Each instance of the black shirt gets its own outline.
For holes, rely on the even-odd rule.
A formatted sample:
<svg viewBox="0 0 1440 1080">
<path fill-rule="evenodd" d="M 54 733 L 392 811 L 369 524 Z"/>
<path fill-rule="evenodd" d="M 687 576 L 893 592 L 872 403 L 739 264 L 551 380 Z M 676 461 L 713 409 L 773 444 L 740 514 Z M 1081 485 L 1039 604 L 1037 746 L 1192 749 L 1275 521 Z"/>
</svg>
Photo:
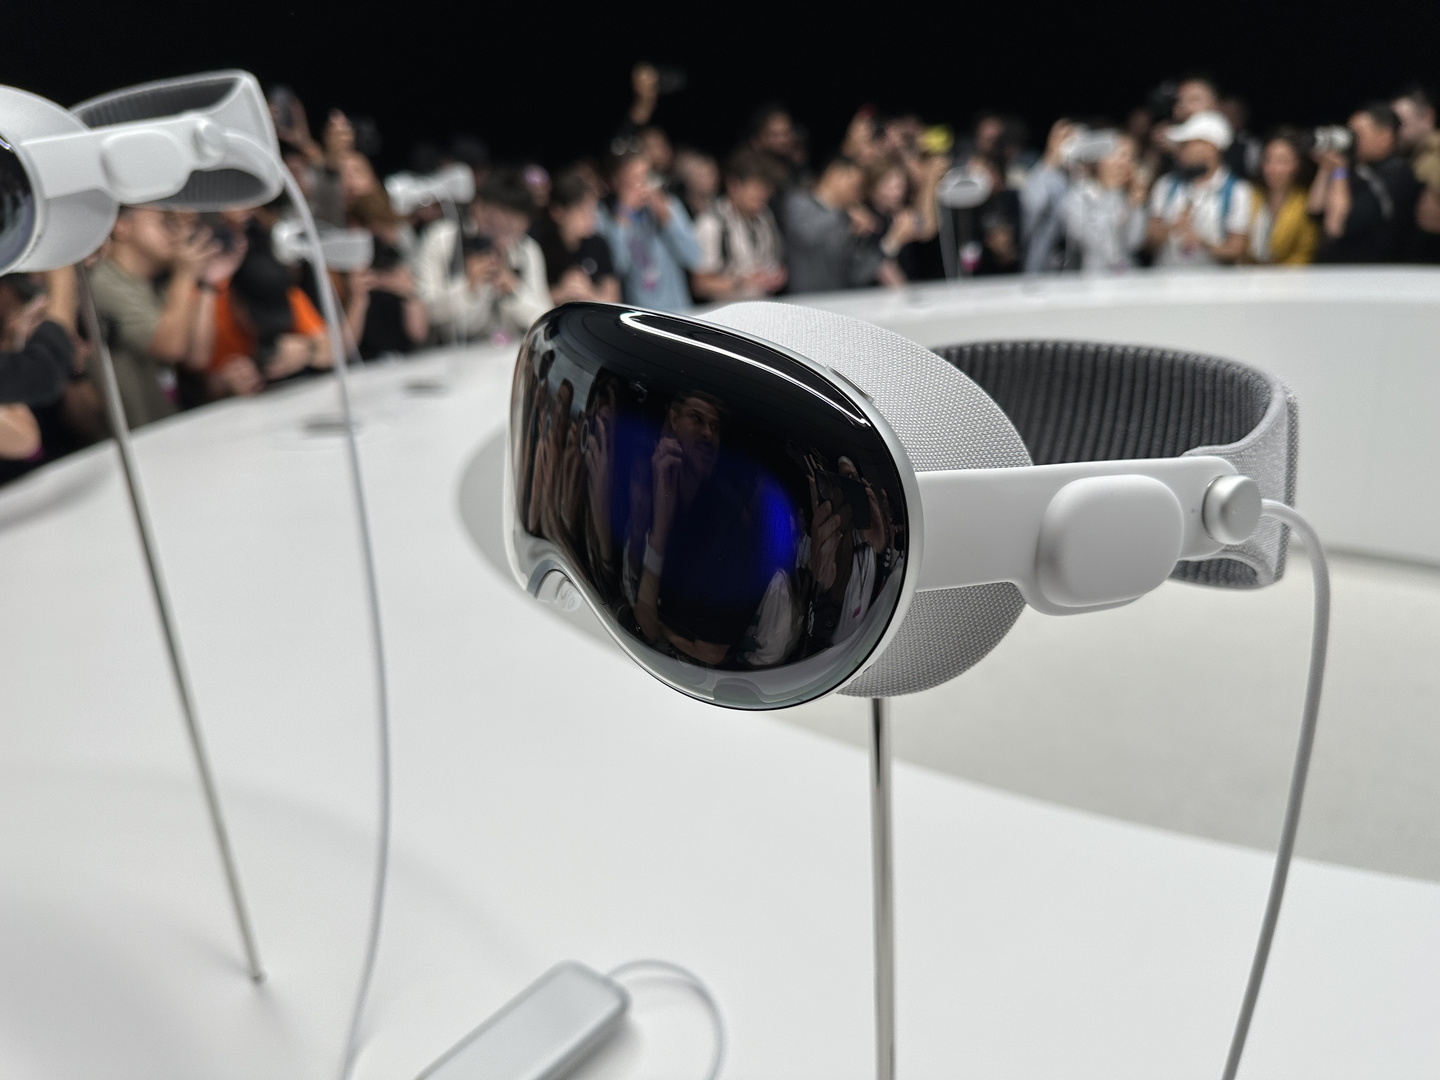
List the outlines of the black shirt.
<svg viewBox="0 0 1440 1080">
<path fill-rule="evenodd" d="M 733 646 L 740 642 L 760 605 L 774 567 L 767 566 L 755 523 L 755 517 L 736 477 L 727 476 L 723 461 L 713 475 L 702 484 L 688 505 L 677 508 L 667 544 L 657 600 L 660 619 L 671 630 L 690 640 Z"/>
<path fill-rule="evenodd" d="M 42 405 L 60 398 L 70 377 L 74 353 L 69 336 L 57 323 L 46 321 L 40 324 L 21 350 L 14 352 L 0 352 L 0 404 Z"/>
<path fill-rule="evenodd" d="M 358 347 L 362 359 L 371 360 L 384 356 L 410 353 L 416 348 L 405 327 L 405 299 L 396 293 L 374 288 L 370 291 L 365 321 Z M 375 236 L 372 269 L 381 272 L 391 271 L 402 264 L 402 256 L 399 250 L 381 237 Z"/>
<path fill-rule="evenodd" d="M 982 244 L 981 256 L 975 271 L 976 275 L 986 275 L 1018 272 L 1021 268 L 1018 250 L 1021 217 L 1018 191 L 1004 189 L 992 193 L 989 199 L 975 211 L 979 234 L 977 238 Z M 1009 230 L 1011 249 L 1009 261 L 1002 261 L 999 252 L 990 245 L 991 234 L 997 230 Z"/>
<path fill-rule="evenodd" d="M 367 361 L 387 355 L 408 354 L 416 348 L 405 329 L 404 298 L 395 293 L 383 290 L 375 289 L 370 291 L 364 326 L 358 347 L 361 357 Z"/>
<path fill-rule="evenodd" d="M 73 358 L 73 348 L 69 337 L 63 329 L 53 322 L 45 321 L 40 324 L 22 349 L 17 352 L 0 352 L 0 404 L 25 404 L 31 406 L 39 422 L 42 406 L 58 401 L 70 377 Z M 40 461 L 0 459 L 0 485 L 5 483 L 33 469 Z M 42 447 L 45 442 L 42 428 Z"/>
<path fill-rule="evenodd" d="M 1317 262 L 1340 263 L 1375 263 L 1400 261 L 1408 255 L 1419 187 L 1408 164 L 1397 154 L 1378 162 L 1354 165 L 1349 171 L 1351 207 L 1341 236 L 1324 239 L 1317 255 Z"/>
<path fill-rule="evenodd" d="M 911 241 L 902 248 L 897 257 L 898 265 L 909 281 L 932 280 L 940 280 L 945 278 L 943 255 L 938 235 L 926 241 Z"/>
<path fill-rule="evenodd" d="M 602 237 L 595 235 L 582 239 L 574 252 L 566 248 L 557 231 L 554 227 L 543 230 L 538 238 L 545 260 L 548 285 L 555 286 L 569 269 L 578 266 L 583 270 L 594 284 L 599 284 L 602 278 L 615 276 L 613 258 L 607 242 Z"/>
</svg>

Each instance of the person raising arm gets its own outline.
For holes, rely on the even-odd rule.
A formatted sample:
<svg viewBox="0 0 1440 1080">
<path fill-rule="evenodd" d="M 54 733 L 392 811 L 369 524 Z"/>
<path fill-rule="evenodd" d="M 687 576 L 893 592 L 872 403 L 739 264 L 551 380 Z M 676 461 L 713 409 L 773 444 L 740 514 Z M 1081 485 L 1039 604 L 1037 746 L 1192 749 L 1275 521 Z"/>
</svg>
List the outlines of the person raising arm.
<svg viewBox="0 0 1440 1080">
<path fill-rule="evenodd" d="M 213 292 L 239 262 L 235 251 L 225 253 L 207 228 L 194 228 L 188 220 L 151 207 L 124 207 L 117 218 L 107 252 L 89 276 L 97 311 L 113 327 L 112 356 L 126 418 L 133 429 L 176 412 L 176 366 L 196 366 L 195 338 L 211 333 L 215 310 Z M 154 282 L 169 271 L 162 295 Z"/>
</svg>

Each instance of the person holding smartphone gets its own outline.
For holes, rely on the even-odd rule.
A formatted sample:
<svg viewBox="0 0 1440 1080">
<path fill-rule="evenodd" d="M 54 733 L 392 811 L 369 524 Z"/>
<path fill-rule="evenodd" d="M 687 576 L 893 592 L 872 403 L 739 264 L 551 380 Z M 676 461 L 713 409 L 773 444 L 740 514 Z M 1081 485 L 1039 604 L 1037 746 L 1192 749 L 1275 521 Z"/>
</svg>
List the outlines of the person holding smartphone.
<svg viewBox="0 0 1440 1080">
<path fill-rule="evenodd" d="M 544 256 L 549 287 L 553 301 L 558 304 L 574 301 L 619 302 L 621 293 L 610 246 L 597 233 L 598 199 L 580 172 L 570 168 L 559 175 L 552 186 L 549 203 L 537 225 L 535 234 Z"/>
<path fill-rule="evenodd" d="M 111 354 L 127 421 L 132 429 L 174 414 L 180 406 L 178 369 L 203 373 L 208 359 L 196 346 L 214 335 L 217 290 L 227 282 L 245 254 L 243 246 L 224 251 L 209 229 L 177 214 L 150 207 L 121 207 L 105 255 L 90 273 L 90 287 L 101 322 L 113 328 Z"/>
<path fill-rule="evenodd" d="M 611 168 L 612 205 L 599 207 L 596 230 L 608 243 L 626 302 L 657 310 L 683 312 L 693 306 L 685 274 L 698 267 L 702 258 L 690 218 L 679 199 L 667 194 L 652 177 L 649 159 L 640 153 L 627 152 L 614 159 Z"/>
<path fill-rule="evenodd" d="M 731 300 L 760 298 L 776 293 L 785 285 L 788 276 L 783 262 L 784 246 L 780 230 L 769 207 L 775 186 L 775 170 L 769 161 L 753 149 L 740 149 L 725 164 L 725 195 L 695 221 L 695 235 L 703 256 L 691 277 L 692 292 L 700 300 Z"/>
<path fill-rule="evenodd" d="M 488 174 L 471 207 L 469 220 L 461 231 L 450 221 L 437 221 L 427 229 L 415 262 L 416 289 L 439 341 L 447 341 L 452 330 L 462 340 L 512 341 L 524 334 L 539 316 L 553 306 L 546 276 L 545 258 L 537 241 L 528 235 L 534 209 L 529 190 L 520 171 L 503 167 Z"/>
</svg>

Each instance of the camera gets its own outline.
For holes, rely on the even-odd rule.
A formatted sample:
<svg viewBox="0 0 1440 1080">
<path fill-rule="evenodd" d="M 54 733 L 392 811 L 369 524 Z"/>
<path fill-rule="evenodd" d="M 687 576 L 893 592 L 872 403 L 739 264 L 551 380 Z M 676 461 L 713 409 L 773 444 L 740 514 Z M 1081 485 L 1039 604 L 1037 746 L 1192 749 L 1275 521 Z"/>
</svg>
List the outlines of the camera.
<svg viewBox="0 0 1440 1080">
<path fill-rule="evenodd" d="M 494 244 L 493 239 L 487 236 L 479 235 L 467 236 L 462 234 L 461 243 L 461 250 L 464 257 L 487 254 L 494 250 Z"/>
<path fill-rule="evenodd" d="M 288 132 L 291 128 L 293 117 L 293 111 L 297 98 L 293 90 L 286 86 L 278 85 L 272 88 L 267 96 L 267 100 L 277 131 Z"/>
<path fill-rule="evenodd" d="M 22 305 L 27 304 L 44 291 L 36 277 L 28 273 L 21 272 L 0 275 L 0 288 L 8 288 L 13 292 Z"/>
<path fill-rule="evenodd" d="M 1312 132 L 1310 149 L 1314 153 L 1331 153 L 1348 154 L 1353 146 L 1353 134 L 1347 127 L 1336 125 L 1319 126 Z"/>
<path fill-rule="evenodd" d="M 1117 133 L 1111 130 L 1094 130 L 1079 125 L 1061 144 L 1059 151 L 1062 164 L 1067 167 L 1083 164 L 1095 164 L 1112 154 L 1118 144 Z"/>
<path fill-rule="evenodd" d="M 391 271 L 403 265 L 404 259 L 399 249 L 378 236 L 374 238 L 374 253 L 369 269 L 382 273 Z"/>
<path fill-rule="evenodd" d="M 820 499 L 831 504 L 832 512 L 838 515 L 848 506 L 851 513 L 849 525 L 860 530 L 868 529 L 871 524 L 871 514 L 868 493 L 863 483 L 842 474 L 820 469 L 815 475 L 817 490 Z"/>
<path fill-rule="evenodd" d="M 356 151 L 373 160 L 379 153 L 383 145 L 382 139 L 377 124 L 372 118 L 364 116 L 350 118 L 354 136 L 354 146 Z"/>
<path fill-rule="evenodd" d="M 236 239 L 235 235 L 223 215 L 213 212 L 208 212 L 200 214 L 200 226 L 209 230 L 211 237 L 219 246 L 221 253 L 228 254 L 234 250 Z"/>
<path fill-rule="evenodd" d="M 953 210 L 977 208 L 991 196 L 993 186 L 989 176 L 983 171 L 970 169 L 967 164 L 952 169 L 946 173 L 937 186 L 936 197 L 940 206 Z"/>
<path fill-rule="evenodd" d="M 1175 106 L 1178 99 L 1178 83 L 1173 80 L 1166 80 L 1151 90 L 1147 97 L 1146 107 L 1154 122 L 1168 121 L 1172 118 Z"/>
<path fill-rule="evenodd" d="M 655 65 L 657 77 L 657 94 L 664 95 L 676 93 L 684 89 L 687 84 L 687 76 L 684 70 L 676 67 L 664 65 Z"/>
</svg>

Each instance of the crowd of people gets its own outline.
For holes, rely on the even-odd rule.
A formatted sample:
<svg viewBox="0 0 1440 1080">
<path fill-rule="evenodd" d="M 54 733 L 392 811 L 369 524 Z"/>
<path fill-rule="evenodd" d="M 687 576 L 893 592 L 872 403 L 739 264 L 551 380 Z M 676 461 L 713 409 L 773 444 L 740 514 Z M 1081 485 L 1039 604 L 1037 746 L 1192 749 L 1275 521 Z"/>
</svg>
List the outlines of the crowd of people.
<svg viewBox="0 0 1440 1080">
<path fill-rule="evenodd" d="M 403 355 L 430 344 L 515 341 L 552 305 L 581 300 L 620 301 L 673 312 L 705 304 L 969 275 L 1124 272 L 1143 267 L 1261 264 L 1440 262 L 1440 142 L 1432 96 L 1418 85 L 1358 108 L 1343 126 L 1251 132 L 1246 105 L 1200 75 L 1165 84 L 1121 121 L 1075 117 L 1057 120 L 1034 151 L 1023 123 L 999 113 L 982 113 L 967 133 L 861 107 L 829 157 L 813 157 L 804 128 L 778 103 L 758 110 L 737 144 L 721 155 L 673 144 L 660 124 L 664 79 L 644 62 L 632 71 L 633 102 L 604 152 L 551 170 L 536 161 L 493 163 L 484 142 L 468 135 L 413 150 L 414 173 L 463 166 L 474 180 L 474 201 L 453 210 L 436 201 L 401 214 L 372 163 L 374 129 L 334 109 L 316 134 L 294 93 L 276 87 L 270 103 L 283 156 L 319 223 L 370 232 L 375 252 L 369 268 L 328 275 L 344 312 L 349 349 L 362 360 Z M 226 396 L 247 396 L 330 368 L 335 362 L 318 308 L 320 282 L 308 265 L 285 265 L 270 234 L 293 210 L 283 197 L 261 208 L 201 215 L 127 206 L 87 273 L 127 419 L 133 428 Z M 108 428 L 85 327 L 75 321 L 75 276 L 62 272 L 0 277 L 0 482 L 107 435 Z M 958 179 L 970 197 L 950 198 Z"/>
</svg>

